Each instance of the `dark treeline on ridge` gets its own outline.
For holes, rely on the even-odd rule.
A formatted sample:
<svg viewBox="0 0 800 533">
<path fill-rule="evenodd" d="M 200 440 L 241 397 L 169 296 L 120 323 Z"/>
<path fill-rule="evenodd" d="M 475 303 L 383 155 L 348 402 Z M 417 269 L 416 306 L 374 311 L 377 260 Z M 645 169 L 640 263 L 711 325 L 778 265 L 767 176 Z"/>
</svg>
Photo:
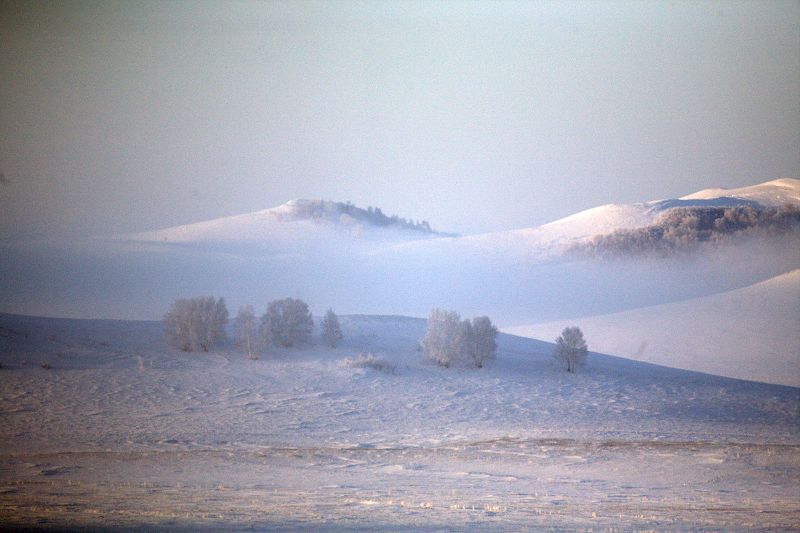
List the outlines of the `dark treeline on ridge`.
<svg viewBox="0 0 800 533">
<path fill-rule="evenodd" d="M 800 209 L 791 203 L 779 207 L 755 208 L 750 206 L 722 207 L 684 207 L 671 209 L 661 214 L 652 225 L 639 228 L 617 230 L 611 233 L 594 236 L 587 241 L 576 244 L 570 250 L 573 254 L 600 257 L 653 254 L 666 255 L 693 250 L 704 244 L 715 245 L 725 244 L 741 237 L 769 237 L 800 230 Z"/>
</svg>

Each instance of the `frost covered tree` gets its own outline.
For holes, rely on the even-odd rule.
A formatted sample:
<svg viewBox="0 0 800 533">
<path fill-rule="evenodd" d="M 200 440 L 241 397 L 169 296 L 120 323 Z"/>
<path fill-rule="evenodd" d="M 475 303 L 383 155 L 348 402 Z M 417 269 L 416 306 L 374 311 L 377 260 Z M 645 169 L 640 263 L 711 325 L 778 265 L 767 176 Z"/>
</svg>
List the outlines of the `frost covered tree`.
<svg viewBox="0 0 800 533">
<path fill-rule="evenodd" d="M 430 313 L 425 334 L 421 340 L 420 345 L 425 356 L 442 366 L 447 367 L 453 365 L 482 367 L 487 363 L 495 358 L 497 329 L 493 326 L 488 317 L 477 317 L 471 321 L 466 319 L 462 321 L 458 312 L 435 309 Z"/>
<path fill-rule="evenodd" d="M 460 326 L 460 316 L 457 312 L 437 309 L 433 309 L 429 314 L 426 331 L 420 342 L 424 355 L 441 366 L 448 367 L 455 359 L 457 352 L 456 344 Z"/>
<path fill-rule="evenodd" d="M 300 299 L 287 298 L 280 300 L 276 300 L 269 303 L 266 313 L 262 317 L 262 330 L 268 330 L 272 342 L 285 347 L 290 347 L 298 343 L 309 340 L 313 330 L 313 320 L 307 304 Z"/>
<path fill-rule="evenodd" d="M 266 313 L 261 316 L 258 327 L 258 341 L 261 348 L 262 349 L 272 346 L 274 340 L 270 324 L 270 319 L 267 313 Z"/>
<path fill-rule="evenodd" d="M 496 358 L 496 350 L 497 348 L 496 339 L 498 331 L 487 316 L 482 316 L 473 318 L 472 323 L 472 330 L 474 341 L 474 350 L 473 354 L 475 366 L 481 368 L 486 364 Z"/>
<path fill-rule="evenodd" d="M 228 321 L 228 311 L 223 298 L 216 299 L 212 296 L 183 299 L 177 299 L 163 318 L 167 340 L 172 346 L 188 352 L 198 349 L 209 351 L 214 345 L 225 337 L 225 327 Z"/>
<path fill-rule="evenodd" d="M 206 352 L 217 343 L 225 339 L 226 335 L 226 325 L 228 324 L 229 314 L 224 298 L 218 298 L 215 302 L 213 296 L 206 299 L 207 305 L 204 314 L 206 321 L 204 324 L 205 336 L 205 341 L 201 343 L 201 348 Z"/>
<path fill-rule="evenodd" d="M 557 339 L 554 354 L 555 359 L 560 362 L 565 369 L 569 372 L 574 372 L 580 367 L 584 365 L 586 361 L 588 350 L 587 345 L 582 332 L 579 327 L 574 326 L 565 328 Z"/>
<path fill-rule="evenodd" d="M 237 344 L 250 359 L 257 359 L 261 346 L 257 320 L 252 305 L 247 305 L 239 308 L 238 314 L 234 320 L 234 334 Z"/>
<path fill-rule="evenodd" d="M 196 336 L 195 328 L 193 322 L 191 306 L 189 299 L 177 299 L 172 305 L 163 318 L 166 336 L 169 344 L 174 347 L 187 352 L 191 351 L 195 342 Z"/>
<path fill-rule="evenodd" d="M 477 357 L 474 335 L 472 324 L 467 318 L 458 322 L 454 338 L 453 348 L 453 352 L 450 359 L 451 363 L 457 363 L 463 366 L 469 365 L 473 365 Z"/>
<path fill-rule="evenodd" d="M 328 309 L 325 316 L 322 321 L 321 326 L 323 339 L 332 347 L 335 348 L 338 343 L 343 337 L 343 336 L 339 322 L 338 317 L 332 309 Z"/>
</svg>

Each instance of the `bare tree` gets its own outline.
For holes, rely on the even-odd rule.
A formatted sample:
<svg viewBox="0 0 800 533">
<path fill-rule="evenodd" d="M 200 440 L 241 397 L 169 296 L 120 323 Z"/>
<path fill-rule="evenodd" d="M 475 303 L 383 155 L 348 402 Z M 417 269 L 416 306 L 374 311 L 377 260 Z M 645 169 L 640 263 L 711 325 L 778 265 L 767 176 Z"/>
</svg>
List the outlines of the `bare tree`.
<svg viewBox="0 0 800 533">
<path fill-rule="evenodd" d="M 338 317 L 332 309 L 328 309 L 325 316 L 322 321 L 321 325 L 323 338 L 331 347 L 335 348 L 338 343 L 343 337 L 343 336 L 339 322 Z"/>
<path fill-rule="evenodd" d="M 565 328 L 562 333 L 556 340 L 556 346 L 554 352 L 555 359 L 561 363 L 568 372 L 574 372 L 580 367 L 584 365 L 586 361 L 588 351 L 587 344 L 579 327 L 574 326 Z"/>
<path fill-rule="evenodd" d="M 239 311 L 234 321 L 234 333 L 237 343 L 245 354 L 251 359 L 257 359 L 260 351 L 260 341 L 257 322 L 252 305 L 247 305 L 239 308 Z"/>
<path fill-rule="evenodd" d="M 313 320 L 307 304 L 300 299 L 287 298 L 280 300 L 276 300 L 269 303 L 266 313 L 262 317 L 262 330 L 268 330 L 272 341 L 286 347 L 290 347 L 298 343 L 309 340 L 313 329 Z"/>
<path fill-rule="evenodd" d="M 223 298 L 216 299 L 212 296 L 186 299 L 177 299 L 163 318 L 167 340 L 173 346 L 187 352 L 197 349 L 208 351 L 218 342 L 225 337 L 225 326 L 228 321 L 228 312 Z"/>
</svg>

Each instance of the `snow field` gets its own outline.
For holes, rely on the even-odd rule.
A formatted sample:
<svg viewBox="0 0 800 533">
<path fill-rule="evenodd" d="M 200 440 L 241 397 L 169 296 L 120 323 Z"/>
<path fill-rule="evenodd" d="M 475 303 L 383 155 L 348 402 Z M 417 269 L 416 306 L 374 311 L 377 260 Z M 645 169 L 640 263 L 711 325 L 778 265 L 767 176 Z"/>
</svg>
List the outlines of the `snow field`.
<svg viewBox="0 0 800 533">
<path fill-rule="evenodd" d="M 345 340 L 336 350 L 317 345 L 295 350 L 275 350 L 252 362 L 229 346 L 215 352 L 186 354 L 166 348 L 159 323 L 60 320 L 0 315 L 0 515 L 8 525 L 153 527 L 166 529 L 433 530 L 499 530 L 535 528 L 558 531 L 621 529 L 790 529 L 798 524 L 796 485 L 800 479 L 800 419 L 798 389 L 715 377 L 591 354 L 584 372 L 568 376 L 550 361 L 551 344 L 500 334 L 497 363 L 483 370 L 442 369 L 423 362 L 415 344 L 424 330 L 424 320 L 403 317 L 341 316 Z M 395 365 L 394 373 L 346 363 L 364 352 Z M 52 369 L 39 367 L 46 358 Z"/>
</svg>

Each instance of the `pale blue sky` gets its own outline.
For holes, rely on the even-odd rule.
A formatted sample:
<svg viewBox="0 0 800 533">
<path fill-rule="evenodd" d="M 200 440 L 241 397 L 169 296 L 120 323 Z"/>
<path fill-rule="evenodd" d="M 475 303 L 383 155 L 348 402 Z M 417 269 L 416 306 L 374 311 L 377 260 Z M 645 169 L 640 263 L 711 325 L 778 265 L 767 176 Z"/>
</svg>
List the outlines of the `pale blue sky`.
<svg viewBox="0 0 800 533">
<path fill-rule="evenodd" d="M 0 238 L 81 236 L 155 228 L 267 208 L 298 197 L 344 200 L 432 223 L 437 229 L 467 233 L 537 225 L 595 205 L 677 196 L 710 186 L 736 187 L 787 176 L 800 177 L 800 3 L 796 2 L 293 2 L 70 2 L 42 4 L 4 1 L 0 3 L 0 167 Z"/>
</svg>

